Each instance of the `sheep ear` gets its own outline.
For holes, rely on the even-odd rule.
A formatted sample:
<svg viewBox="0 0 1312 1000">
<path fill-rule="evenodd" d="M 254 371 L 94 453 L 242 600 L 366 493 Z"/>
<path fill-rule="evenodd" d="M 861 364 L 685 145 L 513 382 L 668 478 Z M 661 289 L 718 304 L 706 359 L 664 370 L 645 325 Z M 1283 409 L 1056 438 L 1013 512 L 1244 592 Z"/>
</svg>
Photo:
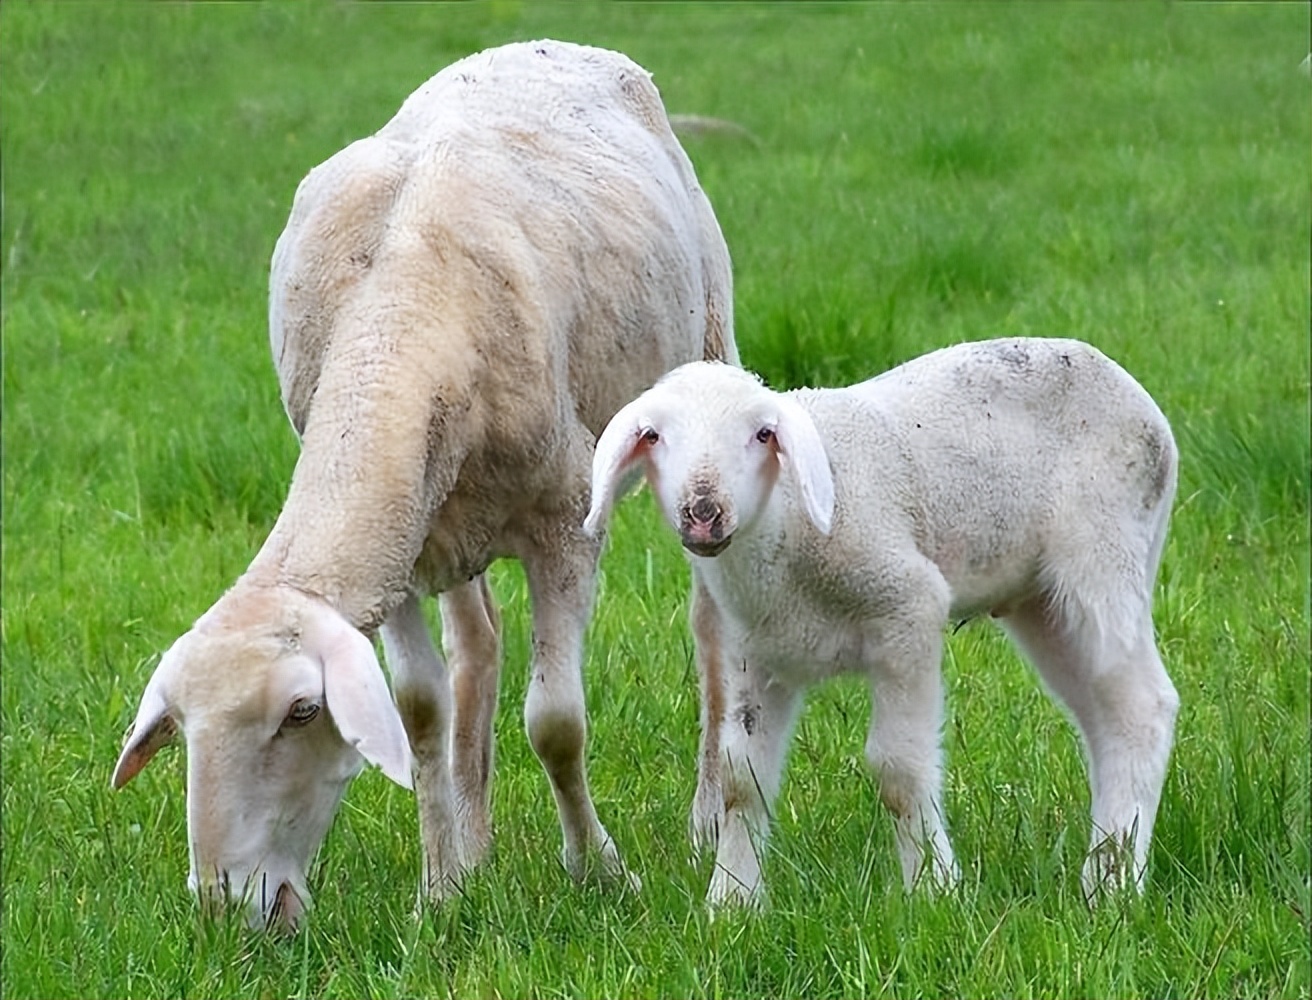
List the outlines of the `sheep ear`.
<svg viewBox="0 0 1312 1000">
<path fill-rule="evenodd" d="M 638 470 L 634 467 L 644 453 L 643 435 L 651 424 L 641 414 L 642 396 L 620 409 L 611 420 L 596 443 L 592 467 L 591 506 L 583 525 L 583 532 L 594 538 L 604 526 L 617 499 L 636 483 Z"/>
<path fill-rule="evenodd" d="M 319 608 L 306 624 L 302 646 L 309 655 L 318 657 L 323 663 L 325 696 L 328 709 L 343 739 L 354 747 L 367 761 L 380 767 L 386 776 L 403 787 L 412 789 L 411 760 L 408 739 L 372 645 L 367 638 L 332 609 Z"/>
<path fill-rule="evenodd" d="M 170 713 L 163 691 L 163 677 L 170 661 L 166 655 L 147 684 L 134 722 L 128 732 L 124 745 L 112 776 L 112 787 L 116 790 L 122 788 L 146 766 L 160 749 L 173 741 L 177 732 L 176 721 Z"/>
<path fill-rule="evenodd" d="M 835 500 L 833 479 L 827 454 L 819 433 L 809 415 L 799 404 L 789 397 L 781 396 L 779 400 L 779 420 L 775 430 L 779 453 L 786 467 L 790 468 L 802 495 L 804 505 L 809 518 L 821 533 L 828 535 L 831 529 Z"/>
</svg>

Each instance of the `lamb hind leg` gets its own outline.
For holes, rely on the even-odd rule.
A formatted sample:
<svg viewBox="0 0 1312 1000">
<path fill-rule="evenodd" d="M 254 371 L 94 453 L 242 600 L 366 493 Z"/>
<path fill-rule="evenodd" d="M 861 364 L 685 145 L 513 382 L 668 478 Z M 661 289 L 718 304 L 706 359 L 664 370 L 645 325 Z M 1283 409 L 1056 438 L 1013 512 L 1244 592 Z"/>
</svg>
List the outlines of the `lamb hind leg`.
<svg viewBox="0 0 1312 1000">
<path fill-rule="evenodd" d="M 494 737 L 493 724 L 497 701 L 500 661 L 500 618 L 484 574 L 440 596 L 443 644 L 450 670 L 454 705 L 454 727 L 452 735 L 451 760 L 456 810 L 464 838 L 464 860 L 472 866 L 482 860 L 491 842 L 491 828 L 488 797 L 493 763 Z"/>
<path fill-rule="evenodd" d="M 1046 601 L 1035 600 L 1007 617 L 1002 623 L 1056 695 L 1069 707 L 1082 733 L 1088 756 L 1092 806 L 1091 848 L 1082 870 L 1082 888 L 1091 903 L 1104 893 L 1130 885 L 1142 892 L 1153 828 L 1172 743 L 1178 697 L 1157 652 L 1148 615 L 1131 624 L 1127 634 L 1105 634 L 1096 616 L 1076 612 L 1060 619 Z"/>
<path fill-rule="evenodd" d="M 622 878 L 632 889 L 640 888 L 640 880 L 623 866 L 615 843 L 599 821 L 589 790 L 585 764 L 586 722 L 582 670 L 582 642 L 592 603 L 597 545 L 580 537 L 562 546 L 558 533 L 551 547 L 523 559 L 532 604 L 533 644 L 530 680 L 525 705 L 525 723 L 529 741 L 548 775 L 561 821 L 564 843 L 563 864 L 576 881 L 588 874 L 590 856 L 599 856 L 605 874 Z"/>
<path fill-rule="evenodd" d="M 386 657 L 393 680 L 394 697 L 410 743 L 414 761 L 414 782 L 423 852 L 422 892 L 436 903 L 458 888 L 466 863 L 462 848 L 462 835 L 457 822 L 449 756 L 452 713 L 450 692 L 445 665 L 434 647 L 416 595 L 412 594 L 390 614 L 380 629 Z"/>
</svg>

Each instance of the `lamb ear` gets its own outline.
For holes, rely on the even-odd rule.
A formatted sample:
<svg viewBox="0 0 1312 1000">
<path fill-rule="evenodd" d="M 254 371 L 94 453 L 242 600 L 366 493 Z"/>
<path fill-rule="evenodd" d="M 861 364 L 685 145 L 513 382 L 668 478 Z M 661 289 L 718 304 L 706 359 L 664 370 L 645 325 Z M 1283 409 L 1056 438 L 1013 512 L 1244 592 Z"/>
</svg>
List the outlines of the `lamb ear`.
<svg viewBox="0 0 1312 1000">
<path fill-rule="evenodd" d="M 809 415 L 796 401 L 782 395 L 779 399 L 779 420 L 775 430 L 780 454 L 786 466 L 790 468 L 800 490 L 808 517 L 822 534 L 829 535 L 835 503 L 834 485 L 828 457 L 819 433 Z"/>
<path fill-rule="evenodd" d="M 592 463 L 591 507 L 583 525 L 583 532 L 594 538 L 604 526 L 616 501 L 637 482 L 639 470 L 634 468 L 644 452 L 643 434 L 652 426 L 642 414 L 643 396 L 623 407 L 615 414 L 597 441 Z"/>
<path fill-rule="evenodd" d="M 325 606 L 317 610 L 306 624 L 303 636 L 303 650 L 323 661 L 326 704 L 341 736 L 368 761 L 380 767 L 386 776 L 403 787 L 412 789 L 411 756 L 407 736 L 372 645 L 367 638 L 333 610 Z"/>
<path fill-rule="evenodd" d="M 113 790 L 121 789 L 145 767 L 160 749 L 173 741 L 177 732 L 176 721 L 169 712 L 169 707 L 164 694 L 164 678 L 171 669 L 171 662 L 166 654 L 149 681 L 143 694 L 135 720 L 130 728 L 111 780 Z"/>
</svg>

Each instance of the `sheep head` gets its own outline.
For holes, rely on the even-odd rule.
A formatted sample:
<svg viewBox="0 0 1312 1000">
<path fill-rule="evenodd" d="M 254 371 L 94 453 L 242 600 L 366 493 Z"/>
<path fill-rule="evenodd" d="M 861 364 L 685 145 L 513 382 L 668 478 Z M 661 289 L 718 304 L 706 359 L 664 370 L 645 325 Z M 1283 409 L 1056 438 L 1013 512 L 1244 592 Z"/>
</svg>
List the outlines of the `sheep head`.
<svg viewBox="0 0 1312 1000">
<path fill-rule="evenodd" d="M 243 903 L 251 923 L 295 930 L 309 902 L 306 873 L 349 783 L 366 760 L 379 765 L 392 780 L 410 788 L 410 757 L 406 736 L 370 641 L 323 601 L 287 587 L 254 587 L 237 585 L 166 652 L 146 688 L 112 779 L 115 789 L 127 784 L 178 731 L 184 736 L 188 759 L 187 790 L 190 861 L 189 886 L 203 901 Z"/>
<path fill-rule="evenodd" d="M 594 535 L 604 524 L 617 497 L 641 475 L 649 481 L 665 518 L 690 553 L 711 558 L 725 549 L 739 532 L 751 526 L 765 508 L 782 471 L 793 478 L 808 518 L 823 533 L 829 533 L 834 507 L 834 485 L 823 443 L 808 413 L 790 397 L 769 390 L 756 377 L 740 369 L 717 362 L 695 362 L 676 369 L 614 415 L 598 441 L 593 460 L 591 507 L 583 528 Z"/>
</svg>

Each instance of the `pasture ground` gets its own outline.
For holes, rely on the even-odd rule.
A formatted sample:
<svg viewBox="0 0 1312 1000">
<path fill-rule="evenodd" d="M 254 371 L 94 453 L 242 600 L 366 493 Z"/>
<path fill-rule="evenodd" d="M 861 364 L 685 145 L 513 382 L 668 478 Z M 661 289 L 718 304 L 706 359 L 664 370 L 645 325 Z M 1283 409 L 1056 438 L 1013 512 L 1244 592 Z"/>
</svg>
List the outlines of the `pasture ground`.
<svg viewBox="0 0 1312 1000">
<path fill-rule="evenodd" d="M 1307 997 L 1309 990 L 1309 153 L 1308 7 L 1301 5 L 1094 4 L 374 5 L 8 3 L 0 6 L 0 143 L 3 147 L 3 896 L 0 990 L 6 997 L 779 996 Z M 686 140 L 734 255 L 742 357 L 777 387 L 853 381 L 942 344 L 1001 335 L 1076 335 L 1119 359 L 1159 399 L 1182 444 L 1181 486 L 1155 612 L 1162 649 L 1183 701 L 1146 896 L 1087 911 L 1077 888 L 1089 799 L 1074 730 L 991 626 L 974 622 L 950 638 L 947 813 L 966 878 L 959 892 L 936 900 L 901 892 L 890 829 L 860 758 L 869 707 L 861 684 L 838 681 L 813 695 L 795 740 L 767 866 L 773 905 L 764 915 L 709 918 L 701 903 L 709 868 L 689 860 L 686 833 L 696 742 L 696 688 L 686 616 L 686 565 L 645 494 L 621 507 L 608 555 L 587 657 L 591 780 L 601 814 L 646 886 L 637 896 L 571 884 L 560 866 L 555 808 L 520 724 L 528 638 L 523 577 L 513 564 L 494 569 L 507 627 L 494 796 L 496 851 L 459 900 L 415 916 L 418 842 L 412 798 L 373 772 L 356 781 L 318 859 L 313 919 L 296 941 L 263 940 L 230 921 L 200 923 L 187 891 L 182 752 L 167 752 L 123 793 L 108 790 L 120 740 L 157 655 L 237 577 L 275 520 L 297 450 L 280 409 L 264 331 L 268 258 L 301 176 L 344 144 L 377 128 L 437 68 L 483 46 L 549 35 L 622 49 L 652 71 L 671 111 L 719 116 L 748 128 L 756 141 L 714 134 Z"/>
</svg>

